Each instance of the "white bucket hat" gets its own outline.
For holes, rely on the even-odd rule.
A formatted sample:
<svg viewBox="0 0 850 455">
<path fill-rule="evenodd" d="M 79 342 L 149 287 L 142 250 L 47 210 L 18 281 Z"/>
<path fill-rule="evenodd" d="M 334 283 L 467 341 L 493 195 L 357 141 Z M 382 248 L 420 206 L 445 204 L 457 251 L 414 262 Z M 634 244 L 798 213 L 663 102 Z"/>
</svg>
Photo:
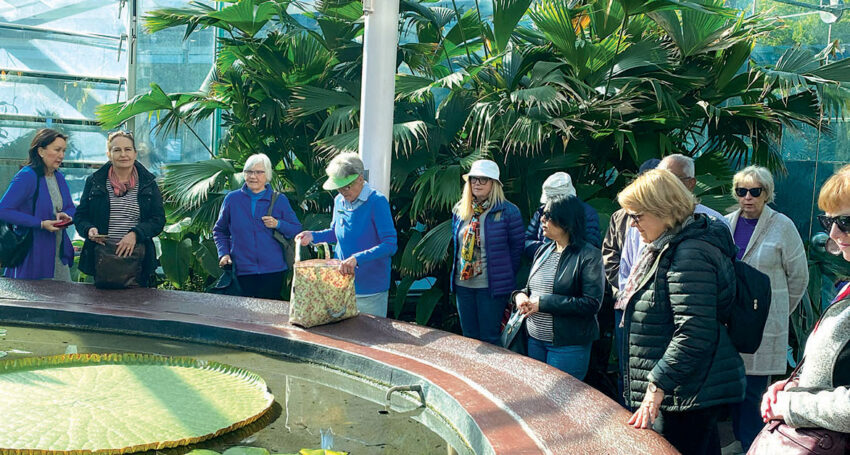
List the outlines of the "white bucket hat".
<svg viewBox="0 0 850 455">
<path fill-rule="evenodd" d="M 469 172 L 463 176 L 465 181 L 468 181 L 468 177 L 486 177 L 500 182 L 499 178 L 500 176 L 500 171 L 496 162 L 489 160 L 478 160 L 473 162 Z"/>
<path fill-rule="evenodd" d="M 541 204 L 546 204 L 549 199 L 560 197 L 576 196 L 576 191 L 572 183 L 570 175 L 564 172 L 556 172 L 547 178 L 543 184 L 542 189 L 542 194 L 540 200 Z"/>
</svg>

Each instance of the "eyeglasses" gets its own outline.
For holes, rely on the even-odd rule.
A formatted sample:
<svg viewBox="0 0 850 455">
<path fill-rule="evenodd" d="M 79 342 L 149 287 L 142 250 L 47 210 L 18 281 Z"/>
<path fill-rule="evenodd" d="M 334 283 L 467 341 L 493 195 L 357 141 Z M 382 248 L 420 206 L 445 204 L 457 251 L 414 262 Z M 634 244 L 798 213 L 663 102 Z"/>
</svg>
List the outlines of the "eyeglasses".
<svg viewBox="0 0 850 455">
<path fill-rule="evenodd" d="M 818 220 L 823 228 L 828 232 L 830 232 L 833 224 L 837 224 L 839 230 L 846 234 L 850 233 L 850 216 L 846 215 L 832 217 L 825 215 L 818 215 Z"/>
<path fill-rule="evenodd" d="M 336 190 L 340 193 L 344 193 L 349 191 L 350 189 L 351 191 L 352 185 L 356 182 L 353 182 L 349 184 L 339 188 Z"/>
<path fill-rule="evenodd" d="M 265 174 L 265 170 L 247 170 L 243 171 L 246 176 L 260 176 Z"/>
<path fill-rule="evenodd" d="M 748 192 L 755 198 L 758 198 L 762 194 L 763 188 L 758 187 L 754 188 L 743 188 L 739 187 L 735 189 L 735 193 L 738 197 L 745 198 Z"/>
<path fill-rule="evenodd" d="M 641 220 L 644 215 L 643 213 L 626 213 L 630 220 L 637 224 L 640 224 Z"/>
<path fill-rule="evenodd" d="M 551 221 L 552 219 L 552 212 L 547 210 L 544 210 L 541 214 L 540 221 L 543 222 Z"/>
<path fill-rule="evenodd" d="M 485 185 L 492 180 L 488 177 L 482 177 L 470 176 L 469 179 L 470 184 L 476 184 Z"/>
</svg>

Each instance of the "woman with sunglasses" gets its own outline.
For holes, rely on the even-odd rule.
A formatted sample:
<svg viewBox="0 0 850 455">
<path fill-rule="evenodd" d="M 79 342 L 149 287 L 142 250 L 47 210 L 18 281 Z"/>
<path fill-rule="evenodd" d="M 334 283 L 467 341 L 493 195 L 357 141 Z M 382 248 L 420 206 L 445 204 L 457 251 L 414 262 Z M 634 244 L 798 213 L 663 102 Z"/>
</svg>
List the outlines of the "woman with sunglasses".
<svg viewBox="0 0 850 455">
<path fill-rule="evenodd" d="M 330 227 L 326 230 L 313 232 L 307 231 L 300 233 L 297 238 L 303 247 L 311 243 L 335 243 L 334 251 L 337 258 L 341 260 L 339 268 L 341 273 L 354 276 L 357 309 L 361 312 L 386 318 L 388 305 L 388 292 L 390 285 L 391 259 L 397 249 L 397 233 L 387 197 L 369 185 L 364 176 L 364 164 L 357 153 L 343 153 L 335 157 L 326 168 L 327 180 L 323 185 L 324 189 L 337 192 L 334 202 L 333 215 Z"/>
<path fill-rule="evenodd" d="M 639 429 L 653 428 L 684 454 L 720 453 L 717 421 L 725 405 L 742 401 L 745 385 L 743 363 L 728 334 L 720 321 L 731 312 L 735 290 L 735 274 L 732 260 L 736 249 L 725 223 L 702 214 L 694 214 L 695 197 L 676 176 L 667 170 L 655 169 L 640 176 L 617 196 L 645 244 L 618 297 L 624 311 L 621 323 L 628 354 L 624 378 L 624 392 L 628 406 L 636 410 L 627 423 Z"/>
<path fill-rule="evenodd" d="M 95 244 L 104 244 L 108 241 L 114 244 L 117 256 L 129 257 L 140 243 L 145 248 L 139 285 L 147 286 L 156 267 L 156 252 L 153 240 L 164 228 L 165 216 L 162 197 L 156 182 L 156 177 L 137 161 L 137 153 L 133 136 L 129 132 L 118 131 L 110 134 L 107 139 L 107 157 L 109 161 L 87 178 L 78 208 L 75 226 L 78 234 L 85 239 L 78 268 L 89 276 L 96 276 Z"/>
<path fill-rule="evenodd" d="M 604 278 L 601 251 L 587 241 L 583 203 L 575 196 L 549 198 L 544 206 L 540 220 L 543 233 L 550 241 L 542 245 L 535 255 L 526 287 L 512 295 L 512 300 L 520 312 L 527 315 L 526 328 L 528 335 L 527 349 L 529 357 L 544 362 L 583 381 L 588 369 L 592 342 L 599 337 L 599 327 L 597 317 L 604 293 Z"/>
<path fill-rule="evenodd" d="M 844 433 L 846 442 L 850 443 L 850 284 L 846 284 L 824 312 L 805 343 L 804 359 L 798 376 L 779 381 L 770 386 L 762 399 L 761 412 L 764 422 L 779 420 L 792 427 L 817 427 Z M 838 252 L 846 261 L 850 261 L 850 165 L 846 165 L 828 179 L 819 193 L 818 206 L 827 214 L 819 216 L 819 220 L 837 247 Z"/>
<path fill-rule="evenodd" d="M 451 276 L 451 289 L 455 294 L 461 326 L 464 336 L 496 344 L 500 344 L 500 325 L 511 294 L 516 288 L 516 274 L 519 268 L 524 246 L 524 224 L 519 210 L 516 206 L 505 199 L 497 163 L 489 160 L 474 161 L 466 176 L 461 199 L 453 208 L 452 228 L 453 236 L 453 268 Z"/>
<path fill-rule="evenodd" d="M 733 190 L 740 207 L 725 217 L 730 223 L 737 250 L 737 257 L 770 277 L 772 295 L 770 308 L 760 347 L 754 354 L 741 354 L 746 371 L 747 386 L 745 399 L 742 403 L 732 405 L 732 418 L 734 434 L 746 452 L 763 425 L 759 410 L 762 394 L 767 389 L 769 375 L 785 374 L 787 365 L 786 353 L 789 331 L 789 317 L 799 303 L 807 287 L 808 281 L 808 264 L 802 240 L 792 220 L 766 205 L 774 200 L 774 182 L 770 171 L 761 166 L 749 166 L 735 174 L 733 181 Z"/>
<path fill-rule="evenodd" d="M 32 245 L 23 262 L 16 266 L 4 268 L 3 276 L 20 279 L 51 279 L 71 282 L 70 267 L 73 263 L 74 254 L 70 239 L 65 229 L 75 216 L 75 207 L 65 177 L 59 169 L 64 159 L 68 137 L 58 131 L 46 128 L 38 131 L 31 142 L 28 152 L 28 160 L 22 169 L 16 173 L 0 202 L 0 220 L 14 225 L 16 234 L 25 235 L 27 229 L 32 229 Z"/>
<path fill-rule="evenodd" d="M 271 161 L 264 153 L 250 155 L 243 167 L 244 185 L 238 190 L 229 192 L 225 197 L 221 207 L 219 217 L 213 229 L 213 235 L 222 267 L 232 266 L 237 277 L 243 296 L 270 299 L 280 299 L 285 272 L 288 268 L 283 247 L 274 237 L 273 229 L 290 239 L 302 230 L 302 226 L 285 195 L 279 194 L 271 207 L 274 190 L 269 183 L 274 176 Z"/>
</svg>

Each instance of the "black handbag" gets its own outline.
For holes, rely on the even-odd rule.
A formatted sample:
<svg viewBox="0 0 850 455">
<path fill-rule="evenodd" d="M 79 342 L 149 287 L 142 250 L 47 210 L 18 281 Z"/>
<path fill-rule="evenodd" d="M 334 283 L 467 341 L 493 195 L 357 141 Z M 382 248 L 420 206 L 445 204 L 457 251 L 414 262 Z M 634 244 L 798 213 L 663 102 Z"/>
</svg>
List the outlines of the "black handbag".
<svg viewBox="0 0 850 455">
<path fill-rule="evenodd" d="M 145 255 L 145 247 L 142 243 L 136 245 L 131 255 L 126 257 L 120 257 L 116 254 L 117 242 L 108 240 L 105 245 L 96 244 L 94 252 L 95 256 L 95 268 L 94 283 L 97 288 L 106 289 L 122 289 L 140 287 L 144 281 L 142 276 L 143 264 L 143 259 Z"/>
<path fill-rule="evenodd" d="M 0 267 L 6 267 L 11 268 L 19 266 L 27 256 L 32 248 L 33 240 L 33 228 L 24 228 L 16 229 L 15 225 L 4 221 L 0 221 Z M 35 215 L 35 208 L 39 193 L 39 183 L 37 177 L 35 191 L 32 206 L 32 214 Z"/>
<path fill-rule="evenodd" d="M 527 334 L 525 329 L 526 315 L 516 311 L 512 313 L 501 334 L 501 343 L 503 347 L 512 351 L 523 355 L 527 355 Z"/>
<path fill-rule="evenodd" d="M 295 261 L 295 247 L 294 239 L 288 239 L 276 229 L 272 229 L 273 236 L 277 242 L 281 244 L 284 254 L 284 260 L 289 270 L 291 270 Z M 280 193 L 273 191 L 270 206 L 265 216 L 271 216 L 274 205 Z"/>
<path fill-rule="evenodd" d="M 239 283 L 234 264 L 229 264 L 222 267 L 223 272 L 216 282 L 206 290 L 207 292 L 215 294 L 237 296 L 243 296 L 241 285 Z"/>
</svg>

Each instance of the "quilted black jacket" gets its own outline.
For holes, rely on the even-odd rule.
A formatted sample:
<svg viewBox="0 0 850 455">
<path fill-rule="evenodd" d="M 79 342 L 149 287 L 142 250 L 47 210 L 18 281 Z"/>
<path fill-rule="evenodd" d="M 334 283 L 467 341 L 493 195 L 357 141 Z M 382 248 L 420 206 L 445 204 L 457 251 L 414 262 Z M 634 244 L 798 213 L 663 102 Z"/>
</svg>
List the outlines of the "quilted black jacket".
<svg viewBox="0 0 850 455">
<path fill-rule="evenodd" d="M 678 412 L 743 401 L 745 386 L 745 374 L 742 360 L 729 339 L 726 329 L 718 320 L 718 316 L 728 316 L 735 291 L 735 280 L 733 264 L 736 249 L 728 228 L 721 222 L 709 220 L 705 215 L 695 215 L 695 220 L 684 228 L 661 252 L 654 275 L 635 293 L 627 304 L 624 319 L 629 355 L 625 380 L 625 395 L 632 407 L 637 408 L 643 399 L 648 383 L 652 382 L 666 392 L 660 409 Z"/>
</svg>

